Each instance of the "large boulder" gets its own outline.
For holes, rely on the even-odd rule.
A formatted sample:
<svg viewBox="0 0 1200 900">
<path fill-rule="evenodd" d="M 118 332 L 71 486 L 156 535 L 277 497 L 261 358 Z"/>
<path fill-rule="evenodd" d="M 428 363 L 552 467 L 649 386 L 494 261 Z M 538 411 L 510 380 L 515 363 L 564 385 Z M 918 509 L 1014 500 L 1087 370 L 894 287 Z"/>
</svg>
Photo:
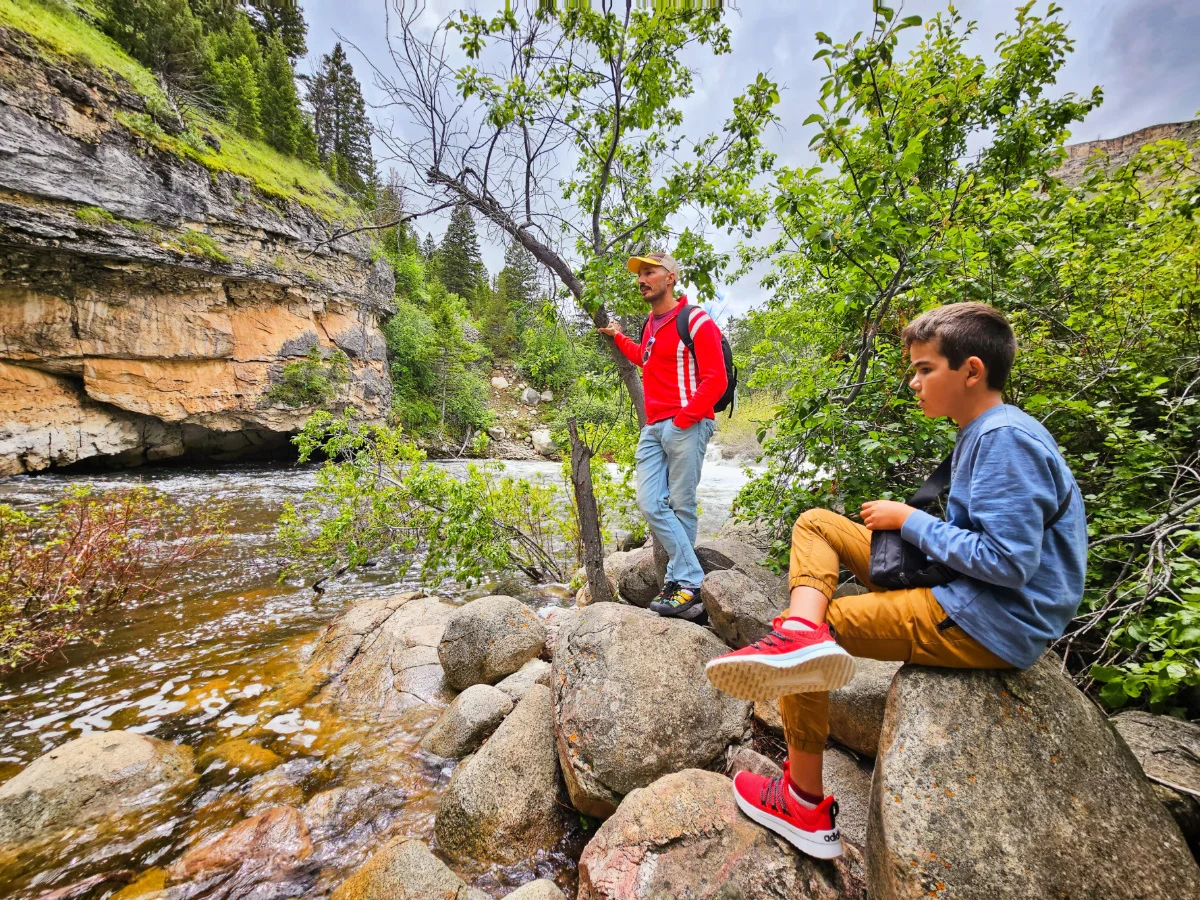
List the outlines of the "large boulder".
<svg viewBox="0 0 1200 900">
<path fill-rule="evenodd" d="M 346 879 L 331 895 L 330 900 L 469 900 L 469 889 L 443 862 L 433 855 L 423 841 L 401 836 L 392 839 L 374 854 L 369 860 Z"/>
<path fill-rule="evenodd" d="M 455 610 L 448 620 L 437 648 L 437 653 L 448 683 L 458 691 L 479 683 L 493 684 L 516 671 L 528 661 L 539 655 L 546 642 L 546 628 L 533 610 L 512 596 L 494 595 L 477 599 Z"/>
<path fill-rule="evenodd" d="M 850 682 L 829 694 L 829 714 L 830 736 L 844 746 L 873 758 L 876 754 L 887 702 L 888 692 L 893 678 L 902 663 L 856 658 L 856 674 Z"/>
<path fill-rule="evenodd" d="M 553 459 L 557 457 L 557 448 L 552 435 L 548 429 L 539 429 L 531 432 L 530 437 L 533 448 L 540 455 L 546 458 Z"/>
<path fill-rule="evenodd" d="M 42 755 L 0 787 L 0 849 L 10 849 L 61 831 L 111 817 L 123 817 L 168 795 L 180 795 L 196 781 L 193 752 L 189 747 L 125 731 L 95 732 L 68 742 Z"/>
<path fill-rule="evenodd" d="M 1129 711 L 1116 716 L 1112 722 L 1137 759 L 1157 796 L 1175 819 L 1196 857 L 1200 860 L 1200 724 L 1144 711 Z"/>
<path fill-rule="evenodd" d="M 311 886 L 315 870 L 304 862 L 313 855 L 313 843 L 301 812 L 289 806 L 276 806 L 239 823 L 210 842 L 190 850 L 168 870 L 166 885 L 173 900 L 189 900 L 196 897 L 234 900 L 247 897 L 263 900 L 298 896 Z"/>
<path fill-rule="evenodd" d="M 442 797 L 435 824 L 439 848 L 451 856 L 507 864 L 517 863 L 540 851 L 548 851 L 564 836 L 566 823 L 562 798 L 562 786 L 554 740 L 551 690 L 535 684 L 478 753 L 462 764 L 455 772 Z"/>
<path fill-rule="evenodd" d="M 459 759 L 475 751 L 495 730 L 513 708 L 514 702 L 508 695 L 494 687 L 484 684 L 477 684 L 468 688 L 457 697 L 421 741 L 421 748 L 440 757 Z"/>
<path fill-rule="evenodd" d="M 667 619 L 621 604 L 599 604 L 583 609 L 563 627 L 555 646 L 553 665 L 555 732 L 559 756 L 572 802 L 581 812 L 603 818 L 613 813 L 622 796 L 669 773 L 686 768 L 719 765 L 728 744 L 741 741 L 749 726 L 750 705 L 715 690 L 704 675 L 705 662 L 728 651 L 724 644 L 703 627 L 676 619 Z"/>
<path fill-rule="evenodd" d="M 788 604 L 787 574 L 777 575 L 767 567 L 767 553 L 752 544 L 724 538 L 713 538 L 699 541 L 695 546 L 696 555 L 705 573 L 733 569 L 739 570 L 755 581 L 764 595 L 782 609 Z"/>
<path fill-rule="evenodd" d="M 436 649 L 446 623 L 456 608 L 435 598 L 412 592 L 358 603 L 328 626 L 320 637 L 301 682 L 323 683 L 319 700 L 343 714 L 372 719 L 392 719 L 417 706 L 448 704 L 454 695 L 445 682 Z"/>
<path fill-rule="evenodd" d="M 764 557 L 772 550 L 775 534 L 771 523 L 762 520 L 748 521 L 740 521 L 730 517 L 723 523 L 716 536 L 718 540 L 740 543 L 760 552 Z"/>
<path fill-rule="evenodd" d="M 600 827 L 580 858 L 578 900 L 657 900 L 663 898 L 762 900 L 833 900 L 840 897 L 834 866 L 805 857 L 742 814 L 733 800 L 731 779 L 713 772 L 690 769 L 664 777 L 626 797 L 614 815 Z"/>
<path fill-rule="evenodd" d="M 622 559 L 623 564 L 618 575 L 618 590 L 622 599 L 631 604 L 645 609 L 659 592 L 661 586 L 656 566 L 653 548 L 647 545 L 639 549 L 627 552 Z"/>
<path fill-rule="evenodd" d="M 520 398 L 522 403 L 531 406 L 537 406 L 541 400 L 540 392 L 531 387 L 526 387 L 521 393 Z"/>
<path fill-rule="evenodd" d="M 503 679 L 495 685 L 497 689 L 506 694 L 514 703 L 519 701 L 534 684 L 540 684 L 550 687 L 551 667 L 549 663 L 541 659 L 532 659 L 527 662 L 516 672 Z"/>
<path fill-rule="evenodd" d="M 768 598 L 754 579 L 737 569 L 712 571 L 703 578 L 700 590 L 701 598 L 713 629 L 731 648 L 742 648 L 760 639 L 771 632 L 773 620 L 780 612 L 781 601 Z"/>
<path fill-rule="evenodd" d="M 873 900 L 920 897 L 936 890 L 937 896 L 968 898 L 1086 897 L 1101 900 L 1200 896 L 1200 872 L 1172 818 L 1154 796 L 1129 750 L 1097 708 L 1059 670 L 1059 660 L 1049 653 L 1024 671 L 969 671 L 905 666 L 893 680 L 872 783 L 867 852 L 870 894 Z"/>
</svg>

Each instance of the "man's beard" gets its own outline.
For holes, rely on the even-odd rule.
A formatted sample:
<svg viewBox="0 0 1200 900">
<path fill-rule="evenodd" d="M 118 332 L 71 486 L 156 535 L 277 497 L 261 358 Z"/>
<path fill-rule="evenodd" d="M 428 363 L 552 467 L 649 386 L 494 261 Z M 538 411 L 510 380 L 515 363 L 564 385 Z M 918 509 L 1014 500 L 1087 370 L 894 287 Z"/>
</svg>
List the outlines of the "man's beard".
<svg viewBox="0 0 1200 900">
<path fill-rule="evenodd" d="M 669 294 L 669 289 L 665 288 L 662 291 L 656 294 L 648 292 L 642 294 L 644 301 L 651 305 L 652 305 L 660 299 L 667 297 Z"/>
</svg>

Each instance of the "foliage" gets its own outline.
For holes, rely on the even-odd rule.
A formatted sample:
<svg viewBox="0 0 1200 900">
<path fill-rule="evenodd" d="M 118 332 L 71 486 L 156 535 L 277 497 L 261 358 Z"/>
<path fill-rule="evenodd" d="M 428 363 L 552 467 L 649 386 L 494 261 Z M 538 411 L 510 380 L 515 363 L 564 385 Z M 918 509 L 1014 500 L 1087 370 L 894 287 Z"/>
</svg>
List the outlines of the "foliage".
<svg viewBox="0 0 1200 900">
<path fill-rule="evenodd" d="M 350 381 L 349 359 L 343 351 L 336 349 L 326 358 L 318 345 L 314 344 L 303 359 L 285 364 L 282 369 L 280 380 L 273 384 L 267 395 L 270 401 L 294 407 L 326 407 L 337 398 L 340 388 Z"/>
<path fill-rule="evenodd" d="M 106 0 L 107 12 L 104 21 L 105 31 L 116 40 L 137 60 L 154 72 L 160 73 L 172 82 L 192 84 L 204 74 L 207 64 L 205 39 L 200 21 L 194 16 L 187 0 Z"/>
<path fill-rule="evenodd" d="M 514 239 L 506 249 L 504 266 L 497 278 L 495 290 L 490 292 L 483 314 L 483 339 L 495 356 L 514 357 L 520 335 L 531 322 L 536 312 L 538 303 L 538 266 L 532 255 Z"/>
<path fill-rule="evenodd" d="M 312 109 L 317 153 L 322 165 L 340 187 L 355 196 L 365 197 L 375 178 L 374 163 L 370 145 L 371 131 L 359 82 L 339 41 L 329 53 L 322 56 L 316 73 L 307 79 L 306 99 Z"/>
<path fill-rule="evenodd" d="M 93 206 L 84 206 L 75 210 L 74 216 L 82 222 L 89 225 L 100 226 L 108 224 L 112 224 L 117 221 L 114 215 L 101 207 Z"/>
<path fill-rule="evenodd" d="M 515 361 L 520 372 L 541 390 L 548 389 L 561 393 L 565 387 L 574 381 L 578 373 L 577 362 L 570 337 L 557 321 L 536 320 L 521 336 L 521 353 Z"/>
<path fill-rule="evenodd" d="M 721 131 L 696 137 L 684 128 L 682 105 L 695 91 L 694 74 L 686 62 L 695 47 L 709 48 L 716 57 L 730 52 L 730 32 L 720 8 L 688 4 L 670 8 L 575 4 L 560 12 L 554 4 L 511 5 L 491 19 L 465 10 L 429 34 L 421 21 L 422 4 L 401 1 L 390 37 L 397 72 L 380 78 L 392 106 L 406 115 L 395 134 L 380 136 L 412 172 L 411 185 L 420 185 L 427 211 L 462 201 L 531 251 L 597 326 L 607 323 L 610 312 L 643 311 L 645 306 L 623 264 L 631 252 L 672 245 L 688 279 L 706 296 L 731 260 L 711 247 L 706 234 L 714 227 L 751 234 L 767 219 L 766 196 L 753 182 L 774 163 L 760 136 L 775 119 L 776 86 L 760 73 L 735 102 Z M 606 346 L 640 416 L 644 418 L 640 378 L 635 368 L 606 340 Z M 446 42 L 456 40 L 469 59 L 460 66 L 447 57 Z M 567 147 L 576 166 L 567 178 L 556 172 Z"/>
<path fill-rule="evenodd" d="M 286 504 L 278 532 L 295 559 L 326 568 L 359 565 L 378 555 L 423 552 L 422 577 L 445 573 L 459 579 L 479 579 L 490 572 L 519 568 L 539 580 L 562 580 L 562 547 L 551 527 L 560 505 L 558 488 L 502 476 L 502 465 L 469 466 L 461 479 L 425 459 L 423 452 L 406 439 L 401 428 L 372 427 L 319 412 L 308 421 L 296 440 L 303 461 L 319 452 L 327 459 L 318 472 L 316 485 L 298 505 Z"/>
<path fill-rule="evenodd" d="M 974 28 L 952 10 L 930 21 L 918 46 L 904 60 L 894 57 L 899 33 L 920 23 L 879 5 L 872 34 L 842 44 L 817 35 L 828 73 L 811 123 L 819 129 L 812 142 L 822 166 L 778 172 L 773 210 L 782 237 L 751 257 L 774 259 L 766 284 L 775 295 L 767 310 L 751 314 L 753 386 L 777 392 L 783 401 L 766 444 L 771 467 L 743 490 L 736 503 L 740 514 L 770 516 L 784 530 L 799 513 L 812 505 L 856 509 L 864 500 L 907 494 L 954 443 L 952 425 L 923 418 L 908 397 L 900 332 L 923 309 L 952 300 L 989 301 L 1010 316 L 1021 347 L 1007 397 L 1046 423 L 1060 443 L 1086 497 L 1092 545 L 1081 617 L 1059 648 L 1086 686 L 1089 670 L 1106 683 L 1100 697 L 1111 705 L 1139 697 L 1162 709 L 1179 689 L 1200 680 L 1195 516 L 1177 511 L 1197 495 L 1195 394 L 1200 358 L 1195 322 L 1200 240 L 1191 216 L 1198 170 L 1189 150 L 1173 141 L 1149 147 L 1127 165 L 1109 171 L 1100 159 L 1082 184 L 1066 185 L 1054 175 L 1070 125 L 1100 103 L 1100 95 L 1052 97 L 1050 89 L 1072 46 L 1056 6 L 1039 15 L 1031 4 L 1017 10 L 1014 30 L 997 37 L 997 62 L 990 67 L 966 49 Z"/>
<path fill-rule="evenodd" d="M 483 263 L 473 218 L 470 209 L 463 203 L 454 208 L 444 235 L 437 252 L 437 269 L 439 277 L 446 290 L 457 295 L 469 304 L 473 304 L 487 289 L 488 273 Z"/>
<path fill-rule="evenodd" d="M 44 51 L 61 58 L 83 61 L 104 71 L 118 75 L 154 109 L 166 109 L 169 104 L 157 81 L 151 73 L 127 54 L 119 44 L 86 22 L 67 3 L 54 0 L 0 0 L 0 25 L 24 32 L 32 37 Z"/>
<path fill-rule="evenodd" d="M 264 140 L 281 153 L 291 156 L 297 155 L 304 123 L 302 117 L 293 73 L 284 44 L 278 37 L 272 36 L 268 42 L 259 81 L 260 121 Z"/>
<path fill-rule="evenodd" d="M 108 614 L 161 595 L 169 577 L 217 550 L 225 540 L 222 509 L 207 506 L 187 513 L 148 488 L 93 494 L 88 488 L 72 487 L 56 502 L 29 512 L 0 503 L 0 674 L 39 664 L 68 644 L 82 640 L 99 642 Z"/>
</svg>

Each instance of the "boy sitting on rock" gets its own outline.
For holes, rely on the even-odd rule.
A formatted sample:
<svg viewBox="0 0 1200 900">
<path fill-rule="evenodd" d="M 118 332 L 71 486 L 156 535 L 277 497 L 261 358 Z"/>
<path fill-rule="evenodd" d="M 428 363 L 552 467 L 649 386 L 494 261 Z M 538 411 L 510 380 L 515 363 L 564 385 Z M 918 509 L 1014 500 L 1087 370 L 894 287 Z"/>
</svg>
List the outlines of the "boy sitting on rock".
<svg viewBox="0 0 1200 900">
<path fill-rule="evenodd" d="M 926 417 L 949 416 L 959 425 L 945 521 L 900 502 L 879 500 L 862 505 L 863 526 L 823 509 L 807 510 L 794 524 L 790 562 L 790 608 L 760 642 L 708 662 L 705 674 L 723 692 L 751 701 L 779 697 L 788 751 L 783 777 L 772 779 L 740 771 L 734 779 L 735 801 L 746 814 L 812 856 L 829 859 L 842 853 L 836 802 L 822 790 L 822 757 L 829 731 L 828 691 L 842 687 L 855 674 L 854 656 L 955 668 L 1023 668 L 1032 665 L 1050 642 L 1061 636 L 1081 602 L 1087 549 L 1085 513 L 1077 485 L 1053 438 L 1039 422 L 1001 399 L 1017 345 L 1005 316 L 983 303 L 958 303 L 930 310 L 907 326 L 902 336 L 915 371 L 910 384 Z M 934 587 L 880 591 L 869 582 L 871 531 L 895 529 L 932 560 L 947 565 L 959 577 Z M 868 588 L 869 594 L 832 598 L 843 566 Z"/>
</svg>

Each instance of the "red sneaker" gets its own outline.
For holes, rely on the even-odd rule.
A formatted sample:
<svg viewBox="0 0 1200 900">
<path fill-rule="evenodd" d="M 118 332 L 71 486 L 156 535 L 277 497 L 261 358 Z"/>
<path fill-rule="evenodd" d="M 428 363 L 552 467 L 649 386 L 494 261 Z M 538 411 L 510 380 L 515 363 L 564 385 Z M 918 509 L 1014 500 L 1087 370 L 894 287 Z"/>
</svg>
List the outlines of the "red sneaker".
<svg viewBox="0 0 1200 900">
<path fill-rule="evenodd" d="M 840 829 L 835 825 L 839 807 L 833 795 L 827 797 L 814 809 L 805 808 L 790 795 L 788 768 L 785 762 L 783 777 L 771 779 L 745 771 L 738 772 L 733 779 L 734 798 L 739 808 L 752 820 L 776 833 L 804 853 L 820 859 L 830 859 L 841 855 L 843 851 Z"/>
<path fill-rule="evenodd" d="M 818 626 L 801 619 L 811 630 L 783 629 L 783 618 L 775 618 L 772 633 L 752 645 L 714 659 L 707 663 L 705 672 L 712 684 L 723 692 L 743 700 L 767 700 L 790 694 L 834 690 L 843 686 L 855 675 L 855 660 L 833 640 L 826 624 Z"/>
</svg>

